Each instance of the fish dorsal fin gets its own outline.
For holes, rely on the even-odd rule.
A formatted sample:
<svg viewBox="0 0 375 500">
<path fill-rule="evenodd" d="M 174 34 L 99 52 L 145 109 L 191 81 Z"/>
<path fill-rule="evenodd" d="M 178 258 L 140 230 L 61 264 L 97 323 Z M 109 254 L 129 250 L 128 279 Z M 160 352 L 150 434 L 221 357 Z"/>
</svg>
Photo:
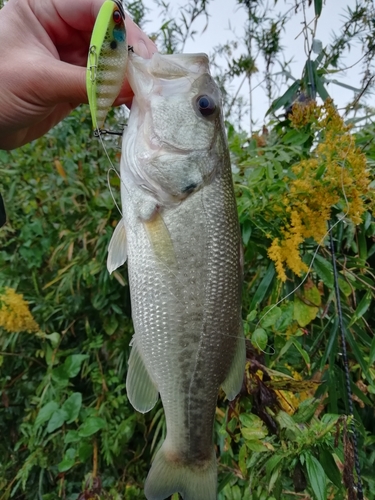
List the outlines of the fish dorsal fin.
<svg viewBox="0 0 375 500">
<path fill-rule="evenodd" d="M 108 247 L 107 268 L 110 274 L 114 271 L 119 267 L 124 264 L 127 258 L 126 233 L 123 218 L 117 225 L 115 229 Z"/>
<path fill-rule="evenodd" d="M 147 370 L 135 338 L 129 359 L 129 363 L 126 382 L 127 397 L 134 408 L 141 413 L 145 413 L 151 410 L 155 405 L 158 399 L 158 390 L 155 384 L 152 380 Z"/>
<path fill-rule="evenodd" d="M 242 386 L 245 368 L 246 360 L 246 350 L 245 339 L 243 335 L 242 328 L 242 324 L 240 329 L 239 336 L 236 340 L 236 349 L 229 372 L 225 380 L 222 384 L 222 388 L 224 391 L 228 400 L 232 401 L 237 395 L 240 391 Z"/>
<path fill-rule="evenodd" d="M 160 212 L 156 212 L 154 216 L 149 220 L 143 222 L 145 229 L 155 255 L 159 262 L 160 262 L 170 269 L 176 267 L 176 258 L 173 243 L 169 231 Z"/>
</svg>

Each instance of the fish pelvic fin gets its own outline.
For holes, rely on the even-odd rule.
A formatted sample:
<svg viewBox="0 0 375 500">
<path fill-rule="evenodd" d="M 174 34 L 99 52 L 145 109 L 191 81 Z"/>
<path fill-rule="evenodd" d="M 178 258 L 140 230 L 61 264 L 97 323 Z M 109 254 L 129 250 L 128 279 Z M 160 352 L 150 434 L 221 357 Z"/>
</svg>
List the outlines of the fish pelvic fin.
<svg viewBox="0 0 375 500">
<path fill-rule="evenodd" d="M 124 219 L 120 220 L 115 229 L 108 247 L 107 265 L 107 269 L 110 274 L 122 265 L 124 264 L 127 259 L 126 232 L 125 230 Z"/>
<path fill-rule="evenodd" d="M 184 500 L 217 500 L 217 463 L 214 449 L 212 449 L 211 459 L 203 463 L 201 462 L 193 466 L 176 459 L 175 453 L 169 453 L 167 449 L 166 442 L 164 442 L 161 448 L 157 453 L 152 465 L 151 469 L 147 477 L 144 490 L 147 500 L 164 500 L 171 495 L 178 492 Z"/>
<path fill-rule="evenodd" d="M 151 410 L 155 405 L 159 396 L 157 387 L 151 378 L 145 364 L 136 339 L 134 339 L 133 345 L 129 359 L 129 363 L 126 382 L 127 397 L 134 408 L 141 413 L 145 413 Z"/>
<path fill-rule="evenodd" d="M 246 349 L 245 340 L 242 329 L 242 324 L 239 332 L 239 336 L 236 340 L 236 347 L 235 352 L 229 372 L 226 378 L 222 384 L 222 388 L 224 391 L 228 400 L 232 401 L 237 395 L 240 392 L 243 382 L 246 360 Z"/>
</svg>

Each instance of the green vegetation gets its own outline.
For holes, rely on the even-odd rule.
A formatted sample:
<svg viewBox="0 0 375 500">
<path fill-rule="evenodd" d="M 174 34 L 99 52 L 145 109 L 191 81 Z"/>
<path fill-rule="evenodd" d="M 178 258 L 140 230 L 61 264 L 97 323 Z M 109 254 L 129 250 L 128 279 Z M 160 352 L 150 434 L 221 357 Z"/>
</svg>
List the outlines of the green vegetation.
<svg viewBox="0 0 375 500">
<path fill-rule="evenodd" d="M 307 102 L 297 102 L 282 119 L 271 118 L 267 128 L 250 136 L 240 129 L 234 104 L 227 125 L 245 256 L 243 314 L 248 358 L 243 389 L 237 400 L 229 404 L 220 393 L 216 415 L 215 438 L 219 460 L 219 500 L 356 499 L 352 423 L 357 430 L 359 455 L 365 499 L 375 500 L 375 341 L 373 316 L 375 283 L 375 231 L 374 206 L 375 126 L 369 121 L 356 121 L 356 129 L 349 129 L 330 102 L 317 106 L 314 94 L 309 96 L 309 63 L 302 78 L 280 97 L 272 85 L 270 51 L 279 55 L 281 25 L 278 20 L 271 28 L 272 38 L 263 33 L 261 53 L 269 60 L 268 89 L 274 99 L 269 115 L 289 105 L 297 89 L 308 95 Z M 125 382 L 132 328 L 126 266 L 109 275 L 106 268 L 107 246 L 119 216 L 107 185 L 108 161 L 98 140 L 92 137 L 88 106 L 83 106 L 40 140 L 11 152 L 0 151 L 0 189 L 6 204 L 9 222 L 0 232 L 0 500 L 139 500 L 144 499 L 143 483 L 153 456 L 166 431 L 161 403 L 146 416 L 135 412 L 127 400 Z M 338 283 L 346 337 L 354 416 L 349 414 L 328 224 L 332 226 L 339 278 Z M 323 71 L 335 64 L 356 33 L 342 32 L 313 68 L 316 93 L 325 99 Z M 204 15 L 206 1 L 178 30 L 172 23 L 162 25 L 163 44 L 170 51 L 180 48 L 197 15 Z M 225 85 L 236 72 L 250 79 L 252 72 L 248 58 L 238 58 L 220 78 Z M 106 143 L 114 164 L 120 159 L 116 141 Z M 111 174 L 110 183 L 116 196 L 120 180 Z M 140 21 L 145 13 L 140 2 L 133 3 Z M 357 10 L 356 27 L 364 26 L 364 14 Z M 315 0 L 317 15 L 322 3 Z M 226 95 L 229 110 L 232 96 Z"/>
</svg>

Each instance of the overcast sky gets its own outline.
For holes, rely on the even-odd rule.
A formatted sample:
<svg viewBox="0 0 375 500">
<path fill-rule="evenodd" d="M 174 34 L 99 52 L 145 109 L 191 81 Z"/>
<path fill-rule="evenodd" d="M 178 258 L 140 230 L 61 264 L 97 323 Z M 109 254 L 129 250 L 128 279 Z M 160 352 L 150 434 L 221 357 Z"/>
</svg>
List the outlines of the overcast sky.
<svg viewBox="0 0 375 500">
<path fill-rule="evenodd" d="M 198 33 L 193 40 L 189 39 L 183 52 L 204 52 L 210 55 L 216 45 L 224 43 L 234 39 L 233 30 L 239 37 L 243 32 L 244 22 L 247 16 L 245 10 L 237 5 L 236 0 L 211 0 L 208 5 L 208 11 L 210 15 L 209 25 L 205 32 L 201 34 L 204 24 L 203 19 L 194 26 Z M 285 59 L 294 61 L 291 65 L 292 73 L 295 78 L 300 78 L 306 59 L 304 48 L 304 40 L 302 35 L 298 36 L 302 28 L 303 15 L 301 11 L 289 23 L 285 32 L 282 36 L 282 44 L 285 48 Z M 327 0 L 323 7 L 322 14 L 319 20 L 316 38 L 322 41 L 324 47 L 332 41 L 332 33 L 337 32 L 344 21 L 345 6 L 355 7 L 355 0 Z M 260 127 L 264 121 L 264 116 L 269 104 L 264 91 L 260 86 L 253 92 L 253 117 L 257 122 Z M 331 84 L 327 88 L 340 108 L 353 98 L 353 91 Z M 360 87 L 360 65 L 343 73 L 331 77 L 355 87 Z M 162 19 L 157 17 L 153 0 L 145 0 L 145 4 L 150 8 L 153 14 L 148 13 L 147 18 L 154 20 L 145 26 L 147 32 L 158 31 Z M 361 57 L 360 47 L 353 47 L 344 64 L 349 67 Z M 284 2 L 279 0 L 275 11 L 283 11 L 294 6 L 294 1 Z M 311 21 L 314 17 L 314 1 L 307 11 L 307 22 Z M 253 87 L 263 79 L 261 70 L 253 79 Z M 177 17 L 179 14 L 177 5 L 182 5 L 180 1 L 170 2 L 174 6 Z M 248 95 L 248 86 L 242 90 Z M 279 66 L 274 66 L 276 72 Z M 274 5 L 272 0 L 269 5 Z"/>
</svg>

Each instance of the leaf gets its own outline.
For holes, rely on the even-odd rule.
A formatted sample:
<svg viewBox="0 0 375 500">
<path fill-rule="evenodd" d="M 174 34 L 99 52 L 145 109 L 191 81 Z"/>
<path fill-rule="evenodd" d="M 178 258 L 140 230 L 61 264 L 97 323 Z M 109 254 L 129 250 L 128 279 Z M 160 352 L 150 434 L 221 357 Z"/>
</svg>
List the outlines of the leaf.
<svg viewBox="0 0 375 500">
<path fill-rule="evenodd" d="M 372 341 L 370 350 L 369 359 L 369 366 L 373 365 L 375 361 L 375 336 L 374 336 Z"/>
<path fill-rule="evenodd" d="M 270 493 L 273 489 L 276 482 L 280 474 L 281 470 L 281 466 L 280 466 L 276 468 L 275 468 L 270 478 L 268 486 L 268 492 Z"/>
<path fill-rule="evenodd" d="M 105 331 L 109 336 L 112 335 L 117 330 L 119 323 L 115 315 L 111 315 L 107 317 L 106 317 L 104 321 L 103 326 Z"/>
<path fill-rule="evenodd" d="M 352 318 L 348 326 L 350 327 L 364 315 L 368 309 L 370 305 L 372 300 L 372 296 L 371 292 L 368 291 L 363 297 L 358 305 Z"/>
<path fill-rule="evenodd" d="M 322 0 L 314 0 L 314 4 L 315 16 L 318 17 L 321 15 L 322 7 Z"/>
<path fill-rule="evenodd" d="M 60 473 L 63 472 L 67 471 L 73 467 L 75 463 L 75 459 L 65 458 L 58 464 L 58 470 Z"/>
<path fill-rule="evenodd" d="M 221 490 L 225 488 L 225 486 L 231 482 L 234 477 L 234 476 L 233 472 L 228 472 L 225 474 L 223 474 L 219 477 L 221 477 L 221 480 L 218 486 L 217 491 L 219 494 Z"/>
<path fill-rule="evenodd" d="M 71 378 L 75 377 L 79 372 L 81 368 L 82 362 L 88 358 L 89 357 L 88 355 L 74 354 L 69 356 L 65 359 L 64 365 L 64 369 L 68 377 Z"/>
<path fill-rule="evenodd" d="M 274 450 L 273 446 L 269 443 L 260 441 L 261 440 L 246 440 L 246 445 L 248 449 L 254 452 L 263 452 L 272 451 Z"/>
<path fill-rule="evenodd" d="M 252 310 L 247 316 L 246 321 L 250 322 L 254 320 L 255 319 L 257 315 L 257 311 L 256 310 Z"/>
<path fill-rule="evenodd" d="M 246 246 L 249 242 L 252 231 L 252 226 L 251 221 L 247 219 L 244 222 L 242 225 L 242 240 L 244 245 Z"/>
<path fill-rule="evenodd" d="M 361 368 L 363 372 L 363 373 L 370 384 L 372 384 L 372 378 L 368 370 L 368 363 L 366 363 L 362 355 L 362 353 L 359 347 L 350 330 L 348 329 L 345 330 L 346 338 L 352 350 L 355 357 Z"/>
<path fill-rule="evenodd" d="M 342 293 L 347 297 L 352 293 L 352 289 L 350 285 L 340 276 L 339 275 L 338 280 L 339 287 Z"/>
<path fill-rule="evenodd" d="M 293 323 L 294 307 L 294 303 L 291 301 L 281 307 L 282 313 L 274 325 L 274 329 L 278 332 L 283 332 Z"/>
<path fill-rule="evenodd" d="M 67 420 L 66 421 L 68 424 L 73 422 L 73 421 L 77 419 L 82 403 L 82 394 L 78 392 L 76 392 L 71 395 L 64 403 L 62 407 L 62 409 L 66 412 L 67 416 Z"/>
<path fill-rule="evenodd" d="M 307 283 L 304 285 L 303 290 L 303 296 L 307 301 L 311 303 L 311 305 L 317 306 L 317 307 L 321 305 L 321 296 L 318 289 L 313 283 L 313 282 L 309 279 Z"/>
<path fill-rule="evenodd" d="M 320 448 L 319 460 L 327 476 L 332 482 L 336 486 L 340 489 L 342 488 L 342 476 L 332 455 L 328 450 Z"/>
<path fill-rule="evenodd" d="M 301 301 L 298 297 L 295 297 L 294 302 L 294 318 L 298 323 L 302 327 L 304 327 L 314 320 L 319 312 L 319 308 L 314 306 L 310 306 Z"/>
<path fill-rule="evenodd" d="M 317 500 L 326 500 L 326 476 L 323 468 L 318 460 L 314 456 L 309 453 L 306 453 L 305 456 L 307 472 L 311 487 Z"/>
<path fill-rule="evenodd" d="M 264 298 L 273 279 L 275 275 L 275 268 L 272 262 L 270 264 L 257 290 L 254 295 L 251 303 L 249 309 L 251 310 L 256 309 L 257 304 L 261 303 Z"/>
<path fill-rule="evenodd" d="M 52 379 L 60 385 L 65 386 L 69 384 L 69 377 L 64 365 L 62 365 L 52 370 Z"/>
<path fill-rule="evenodd" d="M 310 368 L 310 359 L 308 354 L 302 347 L 297 339 L 291 339 L 293 340 L 293 344 L 299 352 L 304 360 L 308 368 Z"/>
<path fill-rule="evenodd" d="M 300 88 L 301 84 L 301 80 L 296 80 L 282 96 L 273 101 L 271 105 L 266 114 L 266 116 L 271 113 L 286 105 L 291 103 L 296 94 Z"/>
<path fill-rule="evenodd" d="M 218 489 L 218 493 L 222 491 L 226 485 L 230 483 L 234 476 L 235 475 L 231 472 L 227 472 L 227 473 L 221 475 L 221 481 L 219 482 Z"/>
<path fill-rule="evenodd" d="M 262 327 L 265 328 L 272 326 L 273 326 L 280 317 L 282 315 L 282 311 L 280 307 L 270 306 L 272 307 L 268 307 L 263 310 L 261 315 L 260 322 Z"/>
<path fill-rule="evenodd" d="M 314 259 L 313 266 L 315 271 L 319 277 L 327 287 L 332 289 L 334 286 L 334 281 L 332 264 L 325 259 L 321 256 L 317 254 Z"/>
<path fill-rule="evenodd" d="M 93 452 L 93 447 L 91 443 L 83 442 L 82 442 L 79 448 L 78 453 L 79 458 L 82 463 L 85 463 L 91 456 Z"/>
<path fill-rule="evenodd" d="M 54 332 L 50 334 L 45 334 L 45 338 L 49 339 L 53 348 L 56 348 L 60 342 L 61 336 L 59 333 L 55 332 Z"/>
<path fill-rule="evenodd" d="M 251 335 L 251 342 L 253 346 L 261 351 L 264 351 L 267 345 L 268 341 L 268 337 L 266 331 L 262 328 L 257 328 Z"/>
<path fill-rule="evenodd" d="M 61 163 L 58 159 L 55 159 L 54 163 L 57 171 L 60 175 L 62 177 L 65 179 L 66 179 L 67 175 Z"/>
<path fill-rule="evenodd" d="M 258 427 L 262 428 L 263 427 L 263 423 L 261 419 L 257 416 L 251 413 L 241 413 L 240 416 L 240 421 L 242 425 L 249 428 Z"/>
<path fill-rule="evenodd" d="M 37 427 L 48 421 L 50 419 L 52 415 L 59 407 L 58 403 L 54 401 L 50 401 L 39 410 L 37 417 L 35 421 L 35 426 Z"/>
<path fill-rule="evenodd" d="M 297 130 L 293 129 L 291 130 L 285 134 L 284 138 L 284 142 L 287 144 L 295 146 L 302 146 L 311 136 L 310 132 L 306 133 L 303 133 Z"/>
<path fill-rule="evenodd" d="M 241 428 L 241 432 L 243 436 L 246 441 L 252 441 L 260 439 L 262 439 L 267 436 L 267 431 L 266 431 L 262 429 L 252 429 L 244 427 L 245 428 Z"/>
<path fill-rule="evenodd" d="M 80 427 L 78 433 L 79 431 L 79 436 L 84 437 L 88 437 L 94 434 L 105 427 L 107 422 L 103 419 L 99 417 L 89 417 Z"/>
<path fill-rule="evenodd" d="M 317 92 L 323 101 L 326 101 L 330 96 L 325 87 L 320 76 L 315 73 L 315 80 L 316 88 Z"/>
<path fill-rule="evenodd" d="M 239 457 L 238 462 L 241 472 L 244 478 L 246 477 L 247 473 L 246 461 L 247 457 L 247 449 L 246 444 L 243 444 L 240 449 L 239 453 Z"/>
<path fill-rule="evenodd" d="M 52 415 L 48 423 L 47 428 L 47 433 L 51 433 L 62 426 L 66 420 L 67 415 L 65 411 L 62 409 L 57 409 Z"/>
<path fill-rule="evenodd" d="M 59 472 L 64 472 L 68 470 L 74 466 L 75 462 L 75 460 L 76 450 L 72 448 L 70 448 L 65 451 L 64 459 L 58 464 L 58 468 Z"/>
<path fill-rule="evenodd" d="M 266 463 L 266 472 L 267 482 L 269 482 L 269 477 L 270 479 L 271 474 L 274 469 L 279 463 L 279 462 L 285 458 L 281 455 L 273 455 Z"/>
<path fill-rule="evenodd" d="M 290 430 L 294 432 L 300 433 L 300 431 L 292 417 L 287 413 L 285 411 L 281 410 L 276 417 L 281 429 L 286 429 Z"/>
<path fill-rule="evenodd" d="M 66 434 L 64 438 L 64 443 L 66 444 L 79 442 L 81 439 L 78 434 L 78 431 L 74 430 L 69 430 Z"/>
<path fill-rule="evenodd" d="M 299 404 L 297 412 L 293 416 L 294 421 L 298 423 L 305 423 L 310 421 L 318 407 L 321 403 L 319 399 L 310 398 L 303 401 Z"/>
</svg>

